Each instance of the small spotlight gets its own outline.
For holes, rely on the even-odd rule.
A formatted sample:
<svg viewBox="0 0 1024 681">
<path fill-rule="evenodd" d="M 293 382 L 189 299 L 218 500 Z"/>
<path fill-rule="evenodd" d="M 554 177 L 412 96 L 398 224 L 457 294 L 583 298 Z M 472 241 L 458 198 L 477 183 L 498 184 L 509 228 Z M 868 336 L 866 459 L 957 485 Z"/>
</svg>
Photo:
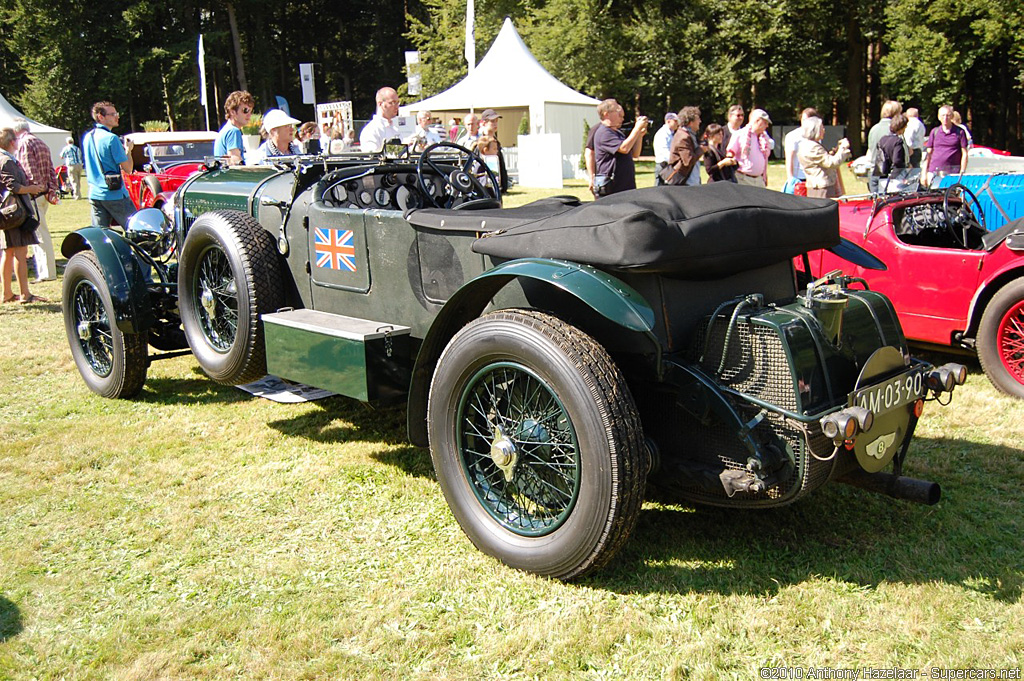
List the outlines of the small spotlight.
<svg viewBox="0 0 1024 681">
<path fill-rule="evenodd" d="M 860 431 L 870 431 L 873 426 L 874 418 L 873 412 L 865 407 L 856 406 L 846 408 L 844 411 L 852 415 L 856 420 Z"/>
<path fill-rule="evenodd" d="M 820 424 L 824 435 L 835 442 L 852 439 L 857 433 L 859 425 L 857 418 L 845 410 L 821 418 Z"/>
<path fill-rule="evenodd" d="M 966 382 L 967 376 L 967 369 L 965 365 L 954 363 L 947 363 L 940 368 L 947 369 L 953 376 L 955 385 L 962 385 Z"/>
</svg>

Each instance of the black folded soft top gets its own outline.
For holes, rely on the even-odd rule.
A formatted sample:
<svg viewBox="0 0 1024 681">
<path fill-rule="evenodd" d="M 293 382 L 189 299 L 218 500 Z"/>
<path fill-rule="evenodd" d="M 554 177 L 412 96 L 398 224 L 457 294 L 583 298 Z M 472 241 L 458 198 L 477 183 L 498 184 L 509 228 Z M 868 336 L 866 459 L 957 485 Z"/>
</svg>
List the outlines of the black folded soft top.
<svg viewBox="0 0 1024 681">
<path fill-rule="evenodd" d="M 715 183 L 694 187 L 661 187 L 633 190 L 574 206 L 572 202 L 546 200 L 516 209 L 479 211 L 418 211 L 409 217 L 412 223 L 433 229 L 471 229 L 485 233 L 473 245 L 474 252 L 502 258 L 538 257 L 564 259 L 612 269 L 657 273 L 688 279 L 711 279 L 780 262 L 810 250 L 830 247 L 839 243 L 838 204 L 830 199 L 811 199 L 730 183 Z"/>
</svg>

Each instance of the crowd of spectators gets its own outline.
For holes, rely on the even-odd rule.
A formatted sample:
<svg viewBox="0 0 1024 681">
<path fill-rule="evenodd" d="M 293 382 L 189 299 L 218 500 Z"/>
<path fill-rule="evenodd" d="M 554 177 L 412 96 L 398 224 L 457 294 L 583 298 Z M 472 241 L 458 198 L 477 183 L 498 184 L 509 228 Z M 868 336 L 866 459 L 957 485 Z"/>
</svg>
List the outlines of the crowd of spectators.
<svg viewBox="0 0 1024 681">
<path fill-rule="evenodd" d="M 691 105 L 666 115 L 653 140 L 656 185 L 694 185 L 702 182 L 731 182 L 766 188 L 768 163 L 776 144 L 768 132 L 773 123 L 767 111 L 755 107 L 746 118 L 742 105 L 730 106 L 725 124 L 711 123 L 701 131 L 701 112 Z M 944 175 L 966 172 L 971 135 L 951 106 L 942 106 L 937 113 L 940 124 L 927 132 L 916 107 L 903 112 L 901 103 L 891 100 L 882 104 L 880 120 L 868 130 L 868 190 L 873 193 L 888 189 L 889 179 L 920 168 L 920 182 L 924 187 Z M 787 133 L 783 139 L 786 179 L 783 192 L 812 196 L 835 198 L 847 193 L 839 169 L 850 157 L 850 142 L 844 138 L 828 150 L 823 144 L 826 127 L 816 109 L 804 108 L 800 115 L 800 126 Z M 598 197 L 636 187 L 634 164 L 648 126 L 647 118 L 639 116 L 629 133 L 623 131 L 623 108 L 612 98 L 598 105 L 599 124 L 590 131 L 584 151 L 591 192 Z"/>
</svg>

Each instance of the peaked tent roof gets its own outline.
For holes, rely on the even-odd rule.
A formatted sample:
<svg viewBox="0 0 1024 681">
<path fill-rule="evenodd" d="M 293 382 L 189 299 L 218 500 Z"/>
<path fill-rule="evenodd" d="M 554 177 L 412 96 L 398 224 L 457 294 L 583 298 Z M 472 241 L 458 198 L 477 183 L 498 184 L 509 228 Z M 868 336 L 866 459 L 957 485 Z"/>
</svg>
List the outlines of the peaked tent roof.
<svg viewBox="0 0 1024 681">
<path fill-rule="evenodd" d="M 402 107 L 403 111 L 435 110 L 446 111 L 475 108 L 497 108 L 518 107 L 537 102 L 553 102 L 596 106 L 600 101 L 576 91 L 557 80 L 534 57 L 515 29 L 510 18 L 506 17 L 501 30 L 487 53 L 473 71 L 458 83 L 440 94 Z"/>
<path fill-rule="evenodd" d="M 15 118 L 24 118 L 28 121 L 31 134 L 44 133 L 58 133 L 63 135 L 67 135 L 69 131 L 64 129 L 48 126 L 28 118 L 17 109 L 0 93 L 0 124 L 7 126 L 12 125 Z"/>
</svg>

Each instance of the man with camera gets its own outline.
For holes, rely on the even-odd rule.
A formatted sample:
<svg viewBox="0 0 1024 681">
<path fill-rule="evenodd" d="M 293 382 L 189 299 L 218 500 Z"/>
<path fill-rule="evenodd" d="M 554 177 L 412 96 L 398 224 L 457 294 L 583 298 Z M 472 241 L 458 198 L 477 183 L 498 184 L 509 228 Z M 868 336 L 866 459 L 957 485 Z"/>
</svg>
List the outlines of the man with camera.
<svg viewBox="0 0 1024 681">
<path fill-rule="evenodd" d="M 103 101 L 93 104 L 92 115 L 97 125 L 84 135 L 82 144 L 85 167 L 89 186 L 89 196 L 92 212 L 92 221 L 94 225 L 109 227 L 113 220 L 124 228 L 128 218 L 137 211 L 125 188 L 121 172 L 131 173 L 133 169 L 131 154 L 133 143 L 129 140 L 123 147 L 120 140 L 112 131 L 119 123 L 119 114 L 112 102 Z"/>
<path fill-rule="evenodd" d="M 615 99 L 606 99 L 596 107 L 601 123 L 594 134 L 594 152 L 595 172 L 589 184 L 596 198 L 618 192 L 636 188 L 634 159 L 639 156 L 644 137 L 648 129 L 649 121 L 645 116 L 639 116 L 629 136 L 620 131 L 624 120 L 624 110 Z"/>
</svg>

